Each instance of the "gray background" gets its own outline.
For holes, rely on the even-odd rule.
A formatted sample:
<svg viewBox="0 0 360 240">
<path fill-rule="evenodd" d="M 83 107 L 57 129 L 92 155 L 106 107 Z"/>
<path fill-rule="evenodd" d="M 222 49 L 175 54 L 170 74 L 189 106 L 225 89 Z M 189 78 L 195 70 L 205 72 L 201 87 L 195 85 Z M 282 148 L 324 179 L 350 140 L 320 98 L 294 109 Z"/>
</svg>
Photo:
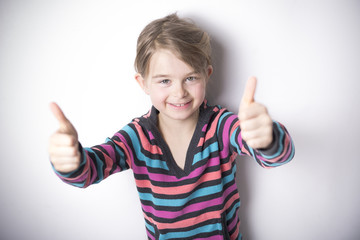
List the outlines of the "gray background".
<svg viewBox="0 0 360 240">
<path fill-rule="evenodd" d="M 285 124 L 293 137 L 296 147 L 296 156 L 292 162 L 280 168 L 269 170 L 263 169 L 250 159 L 239 158 L 238 181 L 242 203 L 241 211 L 242 231 L 246 239 L 258 240 L 271 239 L 360 239 L 359 176 L 360 161 L 357 151 L 359 147 L 360 33 L 360 2 L 347 0 L 329 1 L 271 1 L 185 0 L 163 1 L 0 1 L 0 193 L 0 240 L 42 239 L 145 239 L 144 221 L 131 170 L 115 175 L 98 184 L 83 190 L 63 184 L 52 171 L 47 155 L 48 137 L 58 126 L 48 107 L 50 101 L 57 101 L 77 129 L 83 145 L 89 146 L 101 143 L 132 119 L 145 113 L 150 108 L 150 101 L 134 81 L 133 64 L 137 37 L 144 26 L 150 21 L 176 11 L 182 16 L 191 17 L 213 37 L 215 71 L 209 86 L 208 98 L 212 103 L 223 104 L 236 113 L 245 82 L 251 74 L 259 78 L 256 100 L 265 104 L 273 118 Z"/>
</svg>

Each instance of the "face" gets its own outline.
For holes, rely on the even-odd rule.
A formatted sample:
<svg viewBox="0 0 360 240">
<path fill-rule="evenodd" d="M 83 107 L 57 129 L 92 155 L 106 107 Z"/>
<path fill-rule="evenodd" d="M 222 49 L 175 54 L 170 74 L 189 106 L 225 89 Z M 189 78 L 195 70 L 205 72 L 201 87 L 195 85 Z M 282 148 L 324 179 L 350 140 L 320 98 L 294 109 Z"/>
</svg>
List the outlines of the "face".
<svg viewBox="0 0 360 240">
<path fill-rule="evenodd" d="M 212 66 L 208 67 L 207 75 L 196 72 L 193 68 L 175 56 L 170 50 L 160 49 L 151 57 L 149 68 L 149 72 L 145 78 L 138 74 L 135 76 L 140 85 L 150 97 L 155 108 L 159 110 L 159 121 L 197 121 L 199 108 L 205 98 L 206 84 L 207 81 L 212 72 Z"/>
</svg>

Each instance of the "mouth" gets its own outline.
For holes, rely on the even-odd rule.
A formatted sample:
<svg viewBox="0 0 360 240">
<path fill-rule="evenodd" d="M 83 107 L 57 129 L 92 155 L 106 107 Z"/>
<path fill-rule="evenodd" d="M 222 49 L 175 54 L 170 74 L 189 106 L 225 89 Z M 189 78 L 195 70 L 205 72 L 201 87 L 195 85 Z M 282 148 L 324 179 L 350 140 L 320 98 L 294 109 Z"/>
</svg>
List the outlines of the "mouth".
<svg viewBox="0 0 360 240">
<path fill-rule="evenodd" d="M 173 107 L 181 109 L 184 108 L 188 107 L 190 105 L 191 101 L 184 103 L 169 103 L 169 105 L 171 105 Z"/>
<path fill-rule="evenodd" d="M 184 104 L 172 104 L 172 105 L 177 107 L 181 107 L 186 105 L 186 103 L 182 103 Z"/>
</svg>

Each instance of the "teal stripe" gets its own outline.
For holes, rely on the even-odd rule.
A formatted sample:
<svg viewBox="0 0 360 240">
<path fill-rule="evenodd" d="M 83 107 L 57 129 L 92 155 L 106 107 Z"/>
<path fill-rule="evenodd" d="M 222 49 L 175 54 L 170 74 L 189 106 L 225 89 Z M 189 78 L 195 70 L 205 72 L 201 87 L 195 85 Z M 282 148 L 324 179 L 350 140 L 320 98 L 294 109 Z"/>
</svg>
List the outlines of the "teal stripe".
<svg viewBox="0 0 360 240">
<path fill-rule="evenodd" d="M 238 144 L 236 140 L 236 132 L 239 131 L 239 127 L 237 127 L 234 131 L 230 138 L 230 142 L 232 146 L 236 148 L 237 152 L 240 155 L 245 153 L 242 153 L 240 147 L 240 143 Z"/>
<path fill-rule="evenodd" d="M 232 172 L 232 174 L 230 174 L 222 179 L 222 183 L 217 185 L 203 188 L 199 189 L 190 195 L 188 197 L 179 199 L 180 198 L 174 199 L 164 199 L 156 198 L 150 193 L 139 193 L 140 199 L 143 200 L 150 201 L 154 204 L 158 206 L 172 206 L 177 207 L 182 206 L 193 199 L 204 196 L 206 196 L 217 193 L 222 192 L 223 188 L 223 186 L 230 182 L 234 179 L 234 172 L 236 171 L 236 167 L 233 167 Z"/>
<path fill-rule="evenodd" d="M 128 167 L 126 165 L 126 160 L 125 155 L 122 149 L 115 143 L 109 138 L 107 138 L 106 141 L 107 145 L 110 142 L 115 148 L 116 153 L 120 155 L 120 164 L 121 170 L 128 169 Z"/>
<path fill-rule="evenodd" d="M 220 126 L 223 124 L 219 124 L 220 123 L 221 123 L 225 117 L 228 117 L 226 116 L 233 114 L 230 112 L 224 112 L 226 113 L 222 114 L 220 118 L 219 118 L 217 129 L 217 133 L 219 133 Z"/>
<path fill-rule="evenodd" d="M 83 188 L 85 184 L 85 182 L 83 183 L 68 183 L 71 184 L 73 186 L 80 187 L 78 188 Z"/>
<path fill-rule="evenodd" d="M 63 174 L 59 172 L 52 166 L 53 170 L 63 179 L 64 178 L 70 178 L 70 176 L 77 170 L 71 171 L 73 172 L 65 173 Z M 86 163 L 86 154 L 84 148 L 82 154 L 83 158 L 79 167 L 79 168 L 83 168 Z M 71 184 L 69 185 L 75 186 L 81 188 L 83 188 L 85 184 L 85 180 L 84 182 L 77 183 L 71 182 L 66 181 L 66 183 Z"/>
<path fill-rule="evenodd" d="M 145 221 L 146 228 L 154 234 L 155 232 L 154 227 Z"/>
<path fill-rule="evenodd" d="M 56 170 L 52 164 L 52 166 L 53 170 L 62 177 L 67 178 L 69 178 L 73 173 L 77 171 L 77 169 L 71 172 L 67 173 L 61 173 Z M 79 167 L 80 168 L 82 168 L 86 163 L 86 154 L 84 148 L 82 154 L 83 158 L 81 159 L 81 163 Z"/>
<path fill-rule="evenodd" d="M 295 151 L 294 145 L 292 140 L 290 139 L 291 148 L 291 152 L 287 160 L 282 162 L 276 163 L 268 163 L 264 162 L 264 165 L 271 167 L 275 167 L 280 166 L 289 162 L 290 162 L 293 157 L 294 157 Z M 278 157 L 284 150 L 283 141 L 285 133 L 278 123 L 277 124 L 277 125 L 280 131 L 281 135 L 280 139 L 281 147 L 281 151 L 280 153 L 276 153 Z M 273 157 L 275 155 L 268 157 L 267 158 Z"/>
<path fill-rule="evenodd" d="M 226 215 L 226 220 L 229 221 L 233 216 L 236 212 L 239 207 L 240 207 L 240 202 L 237 202 L 233 207 L 230 212 Z"/>
<path fill-rule="evenodd" d="M 216 230 L 222 231 L 222 224 L 220 223 L 216 223 L 214 224 L 210 224 L 194 229 L 189 231 L 175 232 L 168 233 L 160 236 L 159 240 L 161 239 L 162 240 L 176 238 L 176 239 L 182 237 L 191 237 L 197 234 L 202 233 L 212 232 Z"/>
<path fill-rule="evenodd" d="M 194 155 L 193 162 L 192 166 L 193 165 L 202 160 L 209 157 L 211 153 L 218 151 L 218 143 L 216 142 L 210 145 L 201 152 L 198 153 Z"/>
<path fill-rule="evenodd" d="M 291 153 L 286 161 L 281 162 L 277 163 L 268 163 L 264 162 L 264 165 L 271 167 L 275 167 L 280 166 L 287 163 L 291 161 L 291 160 L 294 156 L 295 152 L 294 150 L 294 146 L 292 142 L 291 145 L 292 147 L 291 152 Z"/>
<path fill-rule="evenodd" d="M 283 151 L 284 146 L 283 144 L 284 136 L 285 134 L 283 130 L 279 124 L 280 123 L 275 122 L 275 126 L 276 125 L 278 130 L 280 134 L 279 139 L 280 145 L 276 153 L 272 155 L 268 155 L 261 153 L 262 156 L 268 159 L 272 159 L 278 157 Z"/>
<path fill-rule="evenodd" d="M 139 140 L 138 137 L 135 132 L 131 127 L 127 126 L 126 126 L 122 129 L 127 132 L 131 139 L 133 148 L 134 148 L 136 156 L 137 156 L 138 160 L 146 162 L 146 166 L 154 168 L 159 168 L 167 170 L 169 170 L 165 162 L 157 159 L 151 159 L 147 157 L 141 152 L 142 148 L 141 147 L 142 145 Z"/>
<path fill-rule="evenodd" d="M 89 148 L 86 148 L 86 152 L 87 151 L 94 154 L 95 158 L 96 159 L 92 159 L 96 161 L 96 166 L 97 166 L 96 168 L 98 169 L 96 169 L 98 177 L 98 180 L 93 183 L 98 183 L 103 180 L 104 177 L 103 172 L 103 167 L 104 163 L 103 162 L 98 156 L 93 149 Z M 90 167 L 91 169 L 91 166 Z"/>
</svg>

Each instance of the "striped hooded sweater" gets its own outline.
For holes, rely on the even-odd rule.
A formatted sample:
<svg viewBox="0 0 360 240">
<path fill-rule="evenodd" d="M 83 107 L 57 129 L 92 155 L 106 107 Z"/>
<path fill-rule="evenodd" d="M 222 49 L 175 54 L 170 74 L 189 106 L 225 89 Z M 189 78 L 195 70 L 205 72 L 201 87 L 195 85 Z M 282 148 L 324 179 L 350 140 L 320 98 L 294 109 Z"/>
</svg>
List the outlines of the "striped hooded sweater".
<svg viewBox="0 0 360 240">
<path fill-rule="evenodd" d="M 249 155 L 264 168 L 272 168 L 289 162 L 294 157 L 294 147 L 291 139 L 285 127 L 277 122 L 273 122 L 274 138 L 272 146 L 266 150 L 260 151 L 251 148 L 242 140 L 238 117 L 224 108 L 217 106 L 210 106 L 205 102 L 200 106 L 199 119 L 187 152 L 185 165 L 184 169 L 180 168 L 173 158 L 168 146 L 157 128 L 157 118 L 158 112 L 153 106 L 147 114 L 135 119 L 110 138 L 103 144 L 88 148 L 79 147 L 83 158 L 79 170 L 65 174 L 57 172 L 58 176 L 65 182 L 75 186 L 84 188 L 92 184 L 100 182 L 112 174 L 132 168 L 144 215 L 146 231 L 148 239 L 205 239 L 209 240 L 236 239 L 241 239 L 239 228 L 240 223 L 238 213 L 240 201 L 235 179 L 236 171 L 236 155 Z"/>
</svg>

